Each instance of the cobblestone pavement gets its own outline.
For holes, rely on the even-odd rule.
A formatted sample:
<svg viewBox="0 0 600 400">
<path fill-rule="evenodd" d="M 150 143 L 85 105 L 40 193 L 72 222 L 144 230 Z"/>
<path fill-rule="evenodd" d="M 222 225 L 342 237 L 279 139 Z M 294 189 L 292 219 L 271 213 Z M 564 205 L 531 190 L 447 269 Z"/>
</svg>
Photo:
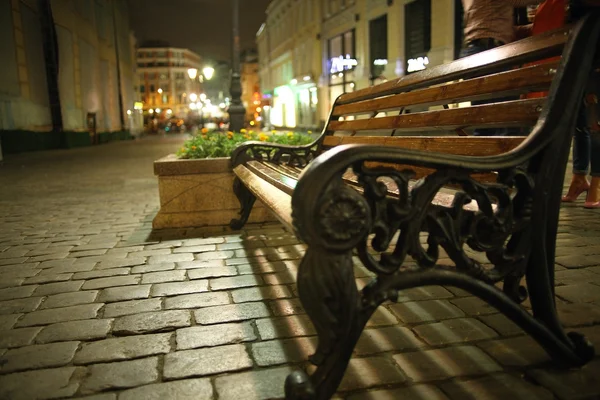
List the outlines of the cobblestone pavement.
<svg viewBox="0 0 600 400">
<path fill-rule="evenodd" d="M 302 366 L 315 345 L 314 332 L 298 301 L 294 284 L 296 269 L 304 248 L 279 225 L 249 226 L 240 233 L 220 228 L 152 232 L 151 221 L 158 208 L 157 182 L 152 173 L 152 161 L 177 149 L 182 138 L 152 138 L 65 151 L 32 153 L 6 157 L 0 172 L 0 399 L 76 398 L 91 395 L 93 399 L 257 399 L 281 397 L 284 377 L 294 367 Z M 347 399 L 600 399 L 600 357 L 581 370 L 563 371 L 556 368 L 537 344 L 496 311 L 465 292 L 451 288 L 429 287 L 404 291 L 396 304 L 387 304 L 376 313 L 360 341 L 338 396 Z M 562 211 L 557 262 L 557 300 L 563 324 L 584 333 L 600 349 L 600 213 L 567 206 Z M 361 285 L 366 274 L 357 267 L 357 277 Z"/>
</svg>

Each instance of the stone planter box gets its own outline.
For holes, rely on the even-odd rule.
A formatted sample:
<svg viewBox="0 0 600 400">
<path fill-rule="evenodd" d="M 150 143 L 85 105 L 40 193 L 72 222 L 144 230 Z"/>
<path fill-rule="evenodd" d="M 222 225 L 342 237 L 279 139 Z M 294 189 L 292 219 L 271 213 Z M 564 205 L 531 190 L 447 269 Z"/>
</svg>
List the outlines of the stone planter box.
<svg viewBox="0 0 600 400">
<path fill-rule="evenodd" d="M 179 159 L 174 155 L 170 155 L 154 162 L 154 174 L 158 177 L 160 204 L 160 209 L 153 221 L 153 228 L 157 229 L 170 228 L 195 227 L 219 225 L 228 225 L 230 220 L 239 216 L 239 203 L 232 190 L 234 175 L 230 167 L 230 159 L 226 158 L 191 160 Z M 254 204 L 248 223 L 257 223 L 277 220 L 259 201 Z"/>
</svg>

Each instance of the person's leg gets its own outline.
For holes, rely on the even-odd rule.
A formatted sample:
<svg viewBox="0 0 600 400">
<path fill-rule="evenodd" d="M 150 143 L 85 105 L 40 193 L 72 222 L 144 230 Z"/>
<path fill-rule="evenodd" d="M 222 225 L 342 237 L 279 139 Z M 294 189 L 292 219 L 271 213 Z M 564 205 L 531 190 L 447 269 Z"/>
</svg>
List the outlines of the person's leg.
<svg viewBox="0 0 600 400">
<path fill-rule="evenodd" d="M 585 106 L 582 102 L 578 113 L 573 141 L 573 172 L 571 183 L 567 194 L 561 200 L 565 202 L 573 202 L 584 192 L 589 190 L 589 184 L 586 177 L 590 161 L 590 132 L 587 123 L 587 118 Z"/>
<path fill-rule="evenodd" d="M 594 131 L 593 132 L 588 129 L 590 148 L 590 158 L 591 174 L 592 178 L 590 184 L 590 188 L 586 200 L 585 206 L 589 208 L 600 208 L 600 132 Z"/>
</svg>

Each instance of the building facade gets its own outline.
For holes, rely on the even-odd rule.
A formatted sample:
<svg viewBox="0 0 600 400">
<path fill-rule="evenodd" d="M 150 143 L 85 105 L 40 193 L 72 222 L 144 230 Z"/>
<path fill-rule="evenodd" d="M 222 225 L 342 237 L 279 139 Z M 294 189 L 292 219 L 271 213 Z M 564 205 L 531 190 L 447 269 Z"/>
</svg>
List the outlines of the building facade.
<svg viewBox="0 0 600 400">
<path fill-rule="evenodd" d="M 262 99 L 260 91 L 258 69 L 258 54 L 254 51 L 246 51 L 242 56 L 240 71 L 242 91 L 241 100 L 246 112 L 245 119 L 245 123 L 253 127 L 259 126 L 262 119 L 261 114 Z"/>
<path fill-rule="evenodd" d="M 190 103 L 195 103 L 202 90 L 202 61 L 199 55 L 187 49 L 170 47 L 153 47 L 143 46 L 137 49 L 137 75 L 139 83 L 137 87 L 142 100 L 144 113 L 162 117 L 174 116 L 185 117 L 190 109 Z M 196 75 L 193 79 L 188 73 L 188 69 L 196 69 Z"/>
<path fill-rule="evenodd" d="M 115 136 L 112 132 L 120 132 L 136 127 L 127 124 L 135 121 L 127 117 L 133 113 L 136 100 L 133 87 L 135 66 L 133 48 L 135 40 L 129 28 L 129 16 L 126 4 L 116 0 L 0 0 L 0 45 L 3 62 L 0 67 L 0 132 L 4 152 L 12 152 L 90 144 Z"/>
<path fill-rule="evenodd" d="M 259 53 L 259 73 L 264 97 L 272 97 L 271 114 L 266 116 L 274 126 L 288 128 L 322 127 L 334 101 L 339 95 L 376 84 L 453 60 L 457 57 L 462 41 L 462 0 L 274 0 L 267 10 L 266 20 L 256 36 Z"/>
</svg>

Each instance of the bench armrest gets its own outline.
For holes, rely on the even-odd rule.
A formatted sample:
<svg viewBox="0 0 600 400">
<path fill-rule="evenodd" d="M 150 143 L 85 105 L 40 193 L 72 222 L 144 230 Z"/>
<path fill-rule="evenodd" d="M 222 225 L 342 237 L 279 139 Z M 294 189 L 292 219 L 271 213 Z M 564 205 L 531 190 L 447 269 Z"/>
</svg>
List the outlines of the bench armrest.
<svg viewBox="0 0 600 400">
<path fill-rule="evenodd" d="M 241 144 L 234 149 L 231 158 L 231 166 L 235 167 L 248 161 L 253 160 L 270 161 L 276 163 L 281 163 L 292 166 L 304 167 L 316 157 L 317 153 L 319 140 L 318 139 L 306 145 L 295 146 L 257 141 L 249 141 Z"/>
</svg>

